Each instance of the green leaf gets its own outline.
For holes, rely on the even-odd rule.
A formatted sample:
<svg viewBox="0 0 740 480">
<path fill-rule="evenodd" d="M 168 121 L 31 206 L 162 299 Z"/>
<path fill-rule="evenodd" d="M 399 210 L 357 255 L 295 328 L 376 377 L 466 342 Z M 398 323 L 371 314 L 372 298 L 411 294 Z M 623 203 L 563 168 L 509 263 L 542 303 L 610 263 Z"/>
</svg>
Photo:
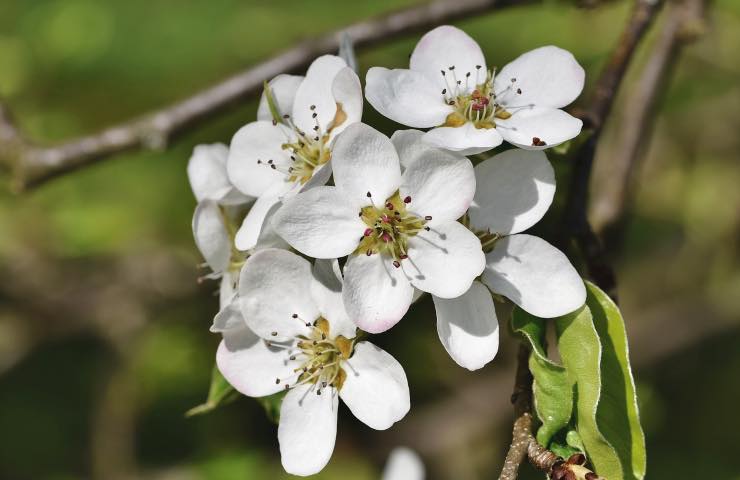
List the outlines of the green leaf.
<svg viewBox="0 0 740 480">
<path fill-rule="evenodd" d="M 572 447 L 572 446 L 558 442 L 559 441 L 553 441 L 550 445 L 548 449 L 563 459 L 567 459 L 573 455 L 573 454 L 581 452 L 581 450 Z"/>
<path fill-rule="evenodd" d="M 618 308 L 608 296 L 594 284 L 587 282 L 588 295 L 587 304 L 591 312 L 595 328 L 600 338 L 602 349 L 601 364 L 602 390 L 596 414 L 597 422 L 603 435 L 616 450 L 625 471 L 625 478 L 640 480 L 644 478 L 646 470 L 646 451 L 644 434 L 641 427 L 634 381 L 630 365 L 627 339 L 624 321 Z"/>
<path fill-rule="evenodd" d="M 585 448 L 579 434 L 576 430 L 569 430 L 566 435 L 566 443 L 570 446 L 578 450 L 578 451 L 585 452 Z"/>
<path fill-rule="evenodd" d="M 545 349 L 546 320 L 535 317 L 517 307 L 512 314 L 512 327 L 515 332 L 520 334 L 529 341 L 532 351 L 529 360 L 529 368 L 534 378 L 533 389 L 535 408 L 538 417 L 542 423 L 536 434 L 537 441 L 542 445 L 549 446 L 552 437 L 562 429 L 567 426 L 572 416 L 573 406 L 573 382 L 568 376 L 564 368 L 548 358 Z"/>
<path fill-rule="evenodd" d="M 185 413 L 186 417 L 190 417 L 207 413 L 212 411 L 222 405 L 231 402 L 239 396 L 238 392 L 231 386 L 221 374 L 217 367 L 213 366 L 208 396 L 206 401 L 202 404 L 192 408 Z"/>
<path fill-rule="evenodd" d="M 624 477 L 620 460 L 615 450 L 602 434 L 597 423 L 597 409 L 601 393 L 602 380 L 600 367 L 601 359 L 601 345 L 599 336 L 594 326 L 590 309 L 586 305 L 579 310 L 555 320 L 560 355 L 569 377 L 575 385 L 576 397 L 576 423 L 578 432 L 589 458 L 599 475 L 611 480 L 622 480 Z"/>
</svg>

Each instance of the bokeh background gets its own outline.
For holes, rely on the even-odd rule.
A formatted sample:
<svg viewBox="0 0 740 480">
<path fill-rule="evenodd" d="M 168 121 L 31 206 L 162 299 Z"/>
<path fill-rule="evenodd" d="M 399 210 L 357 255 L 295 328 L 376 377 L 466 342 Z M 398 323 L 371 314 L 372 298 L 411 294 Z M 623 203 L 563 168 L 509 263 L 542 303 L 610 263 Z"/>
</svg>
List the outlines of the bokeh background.
<svg viewBox="0 0 740 480">
<path fill-rule="evenodd" d="M 194 144 L 229 140 L 238 127 L 255 118 L 254 100 L 182 137 L 166 151 L 127 154 L 57 180 L 19 197 L 0 187 L 0 479 L 287 479 L 280 468 L 275 429 L 258 403 L 244 397 L 208 415 L 186 419 L 183 412 L 204 400 L 218 337 L 207 331 L 217 306 L 216 283 L 197 283 L 199 257 L 189 229 L 194 203 L 184 171 Z M 626 318 L 648 445 L 648 478 L 701 478 L 740 479 L 737 457 L 740 426 L 740 135 L 740 1 L 717 0 L 712 3 L 705 35 L 684 50 L 661 94 L 655 128 L 640 165 L 628 223 L 613 243 L 621 303 Z M 91 132 L 174 101 L 295 43 L 351 22 L 415 3 L 411 0 L 386 0 L 369 2 L 276 0 L 271 2 L 224 0 L 185 3 L 173 0 L 4 0 L 0 2 L 0 93 L 14 110 L 21 127 L 38 141 L 52 142 Z M 336 452 L 320 479 L 376 479 L 391 448 L 405 444 L 421 452 L 433 479 L 494 479 L 510 439 L 513 338 L 503 329 L 499 358 L 475 374 L 455 366 L 437 340 L 432 303 L 426 299 L 396 329 L 372 339 L 402 361 L 412 386 L 412 413 L 389 432 L 373 432 L 342 409 Z M 561 1 L 479 15 L 458 24 L 479 41 L 491 65 L 502 65 L 531 48 L 552 43 L 571 50 L 588 72 L 588 90 L 618 36 L 631 6 L 621 0 L 586 9 Z M 595 197 L 610 184 L 609 160 L 619 152 L 615 134 L 629 122 L 630 92 L 656 31 L 641 48 L 601 144 L 592 192 Z M 419 35 L 358 53 L 362 72 L 374 65 L 403 67 Z M 559 180 L 559 199 L 537 231 L 548 239 L 559 220 L 569 172 L 568 156 L 553 158 Z M 395 127 L 367 106 L 365 119 L 391 133 Z M 542 477 L 529 470 L 526 478 Z"/>
</svg>

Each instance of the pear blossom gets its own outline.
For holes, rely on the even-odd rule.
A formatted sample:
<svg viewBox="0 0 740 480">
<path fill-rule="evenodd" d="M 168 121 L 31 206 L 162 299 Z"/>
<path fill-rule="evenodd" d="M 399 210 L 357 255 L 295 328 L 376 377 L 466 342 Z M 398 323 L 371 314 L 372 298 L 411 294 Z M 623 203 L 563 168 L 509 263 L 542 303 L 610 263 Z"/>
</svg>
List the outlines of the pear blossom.
<svg viewBox="0 0 740 480">
<path fill-rule="evenodd" d="M 221 143 L 196 145 L 187 166 L 187 173 L 191 187 L 197 202 L 208 199 L 213 200 L 223 205 L 233 205 L 246 204 L 255 199 L 243 194 L 234 187 L 229 180 L 227 175 L 226 166 L 229 150 L 227 146 Z"/>
<path fill-rule="evenodd" d="M 198 203 L 194 213 L 192 224 L 193 233 L 196 245 L 205 260 L 205 265 L 211 269 L 211 273 L 205 276 L 206 279 L 220 279 L 219 299 L 220 310 L 214 319 L 213 331 L 222 331 L 229 328 L 240 319 L 240 312 L 233 304 L 237 295 L 236 288 L 241 270 L 250 252 L 243 252 L 236 249 L 234 245 L 235 226 L 229 207 L 218 204 L 216 200 L 206 199 Z M 271 228 L 264 228 L 261 233 L 258 243 L 253 250 L 258 250 L 262 248 L 281 248 L 286 246 L 283 240 L 279 238 Z"/>
<path fill-rule="evenodd" d="M 494 293 L 505 296 L 528 313 L 543 318 L 553 318 L 572 312 L 584 304 L 586 297 L 586 289 L 581 277 L 562 252 L 541 238 L 523 232 L 535 224 L 544 216 L 552 202 L 555 191 L 554 172 L 544 152 L 518 150 L 514 149 L 501 153 L 475 166 L 476 179 L 481 187 L 476 192 L 475 198 L 469 210 L 469 225 L 478 235 L 486 252 L 486 267 L 481 279 Z"/>
<path fill-rule="evenodd" d="M 564 254 L 541 238 L 521 233 L 538 222 L 548 210 L 555 194 L 555 181 L 553 169 L 543 152 L 514 149 L 499 154 L 475 166 L 476 179 L 479 186 L 464 222 L 480 237 L 486 256 L 486 267 L 480 281 L 475 281 L 468 292 L 453 300 L 434 298 L 439 337 L 451 357 L 460 365 L 472 370 L 482 367 L 495 357 L 499 343 L 499 326 L 490 292 L 507 297 L 524 310 L 538 317 L 547 318 L 557 317 L 571 312 L 585 304 L 586 292 L 582 279 Z"/>
<path fill-rule="evenodd" d="M 327 182 L 331 175 L 330 161 L 333 141 L 339 133 L 353 123 L 359 122 L 362 114 L 363 100 L 359 78 L 342 58 L 331 55 L 325 55 L 316 59 L 309 67 L 305 77 L 285 74 L 279 75 L 267 84 L 259 105 L 257 119 L 238 130 L 232 139 L 227 164 L 228 178 L 241 193 L 258 198 L 236 235 L 236 248 L 246 250 L 255 245 L 266 216 L 282 199 Z"/>
<path fill-rule="evenodd" d="M 468 159 L 439 149 L 431 150 L 423 161 L 413 162 L 402 174 L 399 153 L 387 137 L 363 123 L 350 125 L 337 139 L 333 153 L 334 186 L 317 187 L 286 200 L 273 217 L 273 226 L 278 234 L 294 248 L 310 257 L 327 259 L 348 256 L 344 269 L 345 283 L 342 300 L 349 315 L 365 332 L 377 333 L 389 329 L 401 319 L 410 306 L 415 288 L 443 298 L 453 298 L 464 294 L 486 265 L 479 238 L 457 221 L 471 204 L 475 190 L 475 179 L 472 165 Z"/>
<path fill-rule="evenodd" d="M 424 136 L 424 140 L 434 145 L 468 155 L 483 152 L 498 146 L 504 140 L 523 149 L 544 149 L 572 139 L 580 133 L 582 122 L 560 109 L 576 99 L 583 89 L 585 73 L 570 52 L 554 46 L 544 46 L 525 53 L 499 70 L 488 68 L 480 46 L 466 33 L 452 26 L 440 26 L 424 35 L 416 46 L 410 58 L 409 69 L 370 68 L 366 77 L 366 98 L 378 112 L 395 121 L 414 128 L 431 128 Z"/>
<path fill-rule="evenodd" d="M 234 388 L 247 396 L 260 397 L 287 390 L 281 406 L 278 433 L 282 463 L 287 472 L 298 475 L 311 475 L 320 471 L 328 462 L 332 454 L 336 437 L 338 402 L 340 398 L 357 418 L 372 428 L 384 430 L 405 416 L 410 406 L 409 388 L 403 368 L 392 356 L 367 341 L 360 341 L 355 337 L 356 327 L 346 312 L 342 300 L 342 278 L 337 261 L 317 260 L 313 268 L 307 260 L 286 250 L 264 249 L 250 257 L 241 273 L 238 302 L 246 323 L 240 327 L 226 330 L 216 356 L 218 369 Z"/>
<path fill-rule="evenodd" d="M 475 280 L 467 291 L 459 297 L 447 299 L 432 295 L 436 311 L 438 335 L 444 347 L 456 363 L 470 370 L 482 368 L 497 355 L 499 344 L 499 326 L 491 292 L 505 296 L 525 310 L 539 317 L 549 318 L 563 315 L 579 308 L 585 301 L 586 292 L 583 282 L 564 254 L 540 238 L 521 233 L 535 224 L 544 216 L 552 202 L 555 191 L 555 178 L 553 169 L 543 152 L 513 149 L 489 158 L 474 168 L 477 186 L 474 199 L 463 221 L 480 239 L 486 255 L 486 268 L 480 280 Z M 436 148 L 421 141 L 424 133 L 417 130 L 402 130 L 394 133 L 392 140 L 399 153 L 402 165 L 409 169 L 415 162 L 423 162 Z"/>
<path fill-rule="evenodd" d="M 425 468 L 423 463 L 418 454 L 409 448 L 405 447 L 396 447 L 391 452 L 385 466 L 382 476 L 382 480 L 424 480 L 425 476 Z"/>
</svg>

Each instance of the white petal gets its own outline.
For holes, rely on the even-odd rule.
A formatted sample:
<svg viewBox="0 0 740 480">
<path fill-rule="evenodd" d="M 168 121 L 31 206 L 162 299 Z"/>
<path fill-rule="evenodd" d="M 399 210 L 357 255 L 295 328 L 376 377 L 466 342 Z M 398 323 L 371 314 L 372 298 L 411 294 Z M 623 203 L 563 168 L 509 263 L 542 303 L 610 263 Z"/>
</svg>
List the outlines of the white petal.
<svg viewBox="0 0 740 480">
<path fill-rule="evenodd" d="M 226 145 L 219 143 L 208 145 L 197 145 L 194 149 L 193 153 L 188 162 L 187 173 L 194 195 L 199 202 L 205 199 L 211 199 L 225 205 L 235 205 L 249 202 L 251 198 L 236 190 L 228 179 L 226 169 L 226 162 L 229 150 Z"/>
<path fill-rule="evenodd" d="M 238 274 L 229 271 L 225 271 L 221 280 L 219 294 L 219 300 L 220 310 L 214 317 L 212 325 L 210 329 L 211 332 L 222 332 L 236 328 L 245 327 L 246 324 L 242 315 L 239 303 L 239 298 L 235 290 L 235 278 Z"/>
<path fill-rule="evenodd" d="M 237 292 L 236 287 L 238 282 L 239 272 L 233 272 L 230 270 L 225 270 L 220 283 L 219 294 L 219 308 L 222 309 L 231 304 Z"/>
<path fill-rule="evenodd" d="M 356 326 L 349 318 L 343 303 L 342 294 L 343 281 L 339 265 L 337 260 L 317 259 L 313 267 L 313 280 L 311 286 L 311 291 L 321 314 L 330 324 L 330 337 L 341 335 L 350 339 L 355 337 Z"/>
<path fill-rule="evenodd" d="M 486 287 L 476 280 L 469 290 L 461 296 L 453 299 L 444 299 L 433 296 L 437 320 L 437 328 L 440 339 L 444 347 L 457 364 L 472 371 L 482 368 L 496 356 L 499 344 L 499 329 L 494 304 L 490 293 Z"/>
<path fill-rule="evenodd" d="M 331 159 L 328 162 L 315 168 L 310 179 L 304 184 L 297 189 L 294 189 L 289 192 L 288 196 L 298 193 L 306 191 L 318 186 L 324 186 L 328 182 L 332 174 Z"/>
<path fill-rule="evenodd" d="M 298 376 L 293 370 L 299 366 L 299 361 L 290 361 L 287 350 L 275 347 L 268 347 L 264 341 L 244 326 L 240 328 L 223 331 L 224 338 L 219 345 L 216 356 L 216 362 L 220 372 L 231 385 L 242 394 L 252 397 L 259 397 L 273 394 L 284 389 L 286 383 L 294 383 Z M 280 383 L 276 383 L 276 379 L 280 379 Z"/>
<path fill-rule="evenodd" d="M 447 25 L 442 25 L 425 34 L 417 44 L 410 58 L 410 68 L 415 71 L 422 72 L 440 88 L 455 89 L 456 80 L 462 81 L 459 88 L 464 92 L 472 92 L 476 85 L 485 82 L 487 72 L 485 59 L 477 42 L 460 29 Z M 470 72 L 470 77 L 465 76 Z M 454 66 L 454 70 L 448 69 Z M 446 72 L 444 77 L 442 71 Z"/>
<path fill-rule="evenodd" d="M 224 220 L 219 206 L 214 200 L 204 200 L 198 204 L 195 210 L 192 222 L 192 226 L 195 242 L 197 246 L 210 268 L 215 272 L 222 272 L 227 269 L 230 263 L 231 251 L 231 240 L 224 224 Z"/>
<path fill-rule="evenodd" d="M 398 130 L 393 133 L 390 139 L 396 149 L 401 164 L 402 172 L 414 162 L 429 152 L 437 149 L 435 147 L 420 140 L 425 132 L 415 129 L 409 129 L 405 130 Z"/>
<path fill-rule="evenodd" d="M 314 127 L 318 124 L 322 132 L 326 131 L 328 125 L 334 119 L 337 108 L 335 99 L 332 90 L 334 79 L 341 70 L 347 66 L 345 61 L 339 57 L 332 55 L 324 55 L 316 59 L 309 67 L 304 80 L 297 89 L 293 105 L 292 120 L 297 127 L 306 132 L 312 131 Z M 313 114 L 317 115 L 314 119 Z"/>
<path fill-rule="evenodd" d="M 332 153 L 332 166 L 335 184 L 355 206 L 364 206 L 373 203 L 382 205 L 398 189 L 401 179 L 400 165 L 397 153 L 388 137 L 371 127 L 362 123 L 355 123 L 347 128 L 337 139 L 334 145 Z M 366 196 L 368 192 L 372 194 L 372 200 Z"/>
<path fill-rule="evenodd" d="M 461 295 L 467 291 L 475 278 L 480 275 L 485 267 L 485 259 L 479 239 L 459 222 L 451 221 L 433 226 L 430 231 L 423 231 L 409 239 L 408 259 L 402 261 L 403 269 L 410 279 L 412 285 L 417 288 L 443 298 L 453 298 Z"/>
<path fill-rule="evenodd" d="M 434 146 L 454 151 L 461 155 L 471 155 L 484 152 L 496 147 L 502 143 L 502 136 L 496 129 L 492 128 L 487 129 L 483 128 L 476 128 L 471 122 L 466 122 L 463 126 L 457 127 L 441 127 L 435 128 L 425 133 L 423 140 L 428 143 Z"/>
<path fill-rule="evenodd" d="M 283 206 L 273 215 L 273 226 L 278 234 L 284 238 L 290 245 L 308 256 L 316 258 L 339 258 L 347 255 L 356 249 L 366 226 L 359 217 L 359 209 L 351 205 L 336 187 L 317 187 L 283 201 Z"/>
<path fill-rule="evenodd" d="M 242 313 L 248 325 L 257 335 L 269 340 L 283 341 L 308 332 L 305 323 L 312 322 L 320 315 L 310 292 L 310 287 L 312 279 L 311 264 L 301 257 L 286 250 L 274 249 L 266 249 L 259 251 L 250 257 L 242 268 L 239 285 L 239 293 Z"/>
<path fill-rule="evenodd" d="M 396 447 L 390 454 L 383 472 L 381 480 L 424 480 L 425 476 L 425 468 L 421 459 L 413 450 L 405 447 Z"/>
<path fill-rule="evenodd" d="M 574 101 L 580 94 L 584 86 L 585 72 L 570 52 L 554 46 L 544 46 L 525 53 L 504 67 L 496 76 L 494 89 L 497 93 L 506 90 L 505 95 L 499 95 L 497 100 L 505 105 L 520 105 L 532 103 L 538 106 L 556 108 L 564 107 Z M 516 93 L 516 88 L 521 89 L 521 94 Z M 510 82 L 515 77 L 515 82 Z"/>
<path fill-rule="evenodd" d="M 317 395 L 317 391 L 313 385 L 304 384 L 291 389 L 284 398 L 281 406 L 278 436 L 283 467 L 289 474 L 305 476 L 316 474 L 323 469 L 330 459 L 335 445 L 337 424 L 338 396 L 335 390 L 331 387 L 321 390 L 321 395 Z"/>
<path fill-rule="evenodd" d="M 286 114 L 291 114 L 296 92 L 304 77 L 300 76 L 285 74 L 279 74 L 268 83 L 279 114 L 281 117 Z M 260 100 L 257 115 L 257 120 L 268 121 L 272 121 L 273 117 L 269 107 L 265 93 L 263 93 Z"/>
<path fill-rule="evenodd" d="M 214 317 L 210 331 L 216 333 L 229 331 L 246 325 L 237 301 L 227 305 L 218 312 Z"/>
<path fill-rule="evenodd" d="M 367 255 L 350 255 L 344 269 L 344 284 L 343 299 L 346 310 L 350 318 L 362 329 L 371 333 L 378 333 L 388 330 L 400 320 L 407 311 L 411 303 L 413 292 L 413 288 L 400 268 L 396 268 L 391 264 L 391 260 L 379 254 Z"/>
<path fill-rule="evenodd" d="M 439 86 L 429 79 L 422 73 L 404 69 L 395 69 L 391 70 L 381 67 L 372 67 L 367 71 L 365 93 L 368 101 L 376 110 L 384 116 L 399 123 L 415 128 L 428 128 L 443 124 L 449 114 L 453 112 L 453 107 L 447 104 L 441 92 L 444 87 Z"/>
<path fill-rule="evenodd" d="M 388 353 L 371 343 L 365 341 L 355 344 L 353 356 L 342 366 L 347 376 L 340 391 L 340 397 L 358 419 L 375 430 L 385 430 L 404 417 L 410 408 L 410 394 L 407 380 L 404 370 L 398 361 Z"/>
<path fill-rule="evenodd" d="M 543 318 L 552 318 L 572 312 L 584 304 L 586 297 L 585 286 L 579 275 L 564 254 L 544 240 L 530 235 L 519 234 L 506 237 L 498 241 L 492 251 L 487 254 L 487 266 L 481 280 L 495 292 L 504 295 L 530 314 Z"/>
<path fill-rule="evenodd" d="M 475 193 L 475 197 L 469 211 L 471 225 L 480 230 L 489 229 L 493 233 L 512 234 L 526 230 L 535 224 L 544 216 L 552 202 L 555 191 L 555 178 L 553 169 L 544 152 L 512 149 L 485 160 L 474 168 L 478 187 Z"/>
<path fill-rule="evenodd" d="M 535 107 L 515 111 L 509 119 L 497 121 L 500 133 L 506 141 L 526 150 L 540 150 L 558 145 L 577 136 L 580 132 L 582 127 L 582 121 L 561 110 L 546 108 Z M 533 145 L 535 137 L 546 144 L 540 146 Z"/>
<path fill-rule="evenodd" d="M 275 185 L 285 181 L 286 175 L 278 169 L 272 169 L 268 163 L 271 159 L 278 167 L 287 169 L 291 163 L 290 156 L 287 150 L 282 149 L 282 145 L 291 141 L 295 138 L 292 131 L 281 124 L 273 125 L 272 122 L 258 121 L 246 125 L 236 132 L 232 140 L 227 165 L 228 176 L 232 183 L 242 192 L 250 196 L 258 197 Z"/>
<path fill-rule="evenodd" d="M 342 110 L 346 116 L 340 124 L 336 125 L 332 124 L 331 136 L 336 136 L 350 125 L 361 121 L 364 100 L 359 78 L 355 72 L 349 67 L 345 67 L 339 71 L 334 79 L 332 87 L 332 92 L 336 104 L 341 105 Z"/>
<path fill-rule="evenodd" d="M 280 187 L 283 185 L 278 184 L 259 197 L 254 204 L 245 217 L 241 226 L 235 236 L 235 245 L 238 250 L 245 251 L 254 248 L 257 244 L 259 238 L 264 228 L 269 228 L 265 221 L 266 216 L 272 211 L 273 212 L 279 207 L 280 199 L 282 195 L 282 189 L 274 187 Z"/>
<path fill-rule="evenodd" d="M 421 161 L 413 162 L 411 166 L 406 169 L 402 177 L 402 183 L 399 190 L 401 198 L 411 197 L 411 201 L 406 208 L 421 217 L 429 216 L 433 218 L 427 225 L 433 226 L 439 223 L 456 220 L 466 212 L 473 199 L 476 188 L 476 179 L 472 163 L 467 158 L 458 156 L 440 149 L 435 149 L 427 152 Z"/>
</svg>

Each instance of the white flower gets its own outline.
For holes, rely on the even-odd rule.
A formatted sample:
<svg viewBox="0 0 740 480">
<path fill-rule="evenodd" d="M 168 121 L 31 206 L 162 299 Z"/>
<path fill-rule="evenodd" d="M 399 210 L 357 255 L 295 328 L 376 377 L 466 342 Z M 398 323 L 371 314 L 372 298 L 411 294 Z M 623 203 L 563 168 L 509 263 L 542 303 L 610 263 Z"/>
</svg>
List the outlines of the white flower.
<svg viewBox="0 0 740 480">
<path fill-rule="evenodd" d="M 564 254 L 541 238 L 521 233 L 535 224 L 544 216 L 552 202 L 555 191 L 554 172 L 544 152 L 517 150 L 508 150 L 475 166 L 476 179 L 481 186 L 477 191 L 469 212 L 470 227 L 479 233 L 486 255 L 486 268 L 481 279 L 493 292 L 507 297 L 520 307 L 531 314 L 542 318 L 553 318 L 572 312 L 584 304 L 586 297 L 585 286 L 580 276 Z"/>
<path fill-rule="evenodd" d="M 326 55 L 316 59 L 310 66 L 305 77 L 280 74 L 269 83 L 261 100 L 256 121 L 241 128 L 232 138 L 227 165 L 229 179 L 242 193 L 258 198 L 236 237 L 236 246 L 241 250 L 247 250 L 255 245 L 265 217 L 282 198 L 327 182 L 331 175 L 330 159 L 332 142 L 339 132 L 361 119 L 363 100 L 359 79 L 339 56 Z"/>
<path fill-rule="evenodd" d="M 337 423 L 338 398 L 342 399 L 357 418 L 374 429 L 386 429 L 406 415 L 410 405 L 408 384 L 403 368 L 392 356 L 370 343 L 354 339 L 356 328 L 346 313 L 341 299 L 342 278 L 336 261 L 318 260 L 313 268 L 307 260 L 285 250 L 267 249 L 251 255 L 241 273 L 239 303 L 247 325 L 242 328 L 227 330 L 217 352 L 217 365 L 224 377 L 241 393 L 254 397 L 266 396 L 284 389 L 288 391 L 282 402 L 278 432 L 282 463 L 287 472 L 298 475 L 310 475 L 319 472 L 329 461 L 334 447 Z"/>
<path fill-rule="evenodd" d="M 314 258 L 337 258 L 349 255 L 344 271 L 345 279 L 344 304 L 350 317 L 364 330 L 373 333 L 385 331 L 399 321 L 409 308 L 415 288 L 445 298 L 454 298 L 464 293 L 485 267 L 485 258 L 477 237 L 457 221 L 467 210 L 475 192 L 475 179 L 472 165 L 468 159 L 437 149 L 429 152 L 422 161 L 414 162 L 401 174 L 399 154 L 391 141 L 373 128 L 360 123 L 348 127 L 338 138 L 334 147 L 333 166 L 335 187 L 318 187 L 287 200 L 273 218 L 273 225 L 278 234 L 299 251 Z"/>
<path fill-rule="evenodd" d="M 562 143 L 578 135 L 583 123 L 560 109 L 574 101 L 583 89 L 585 73 L 570 52 L 553 46 L 541 47 L 524 54 L 498 71 L 489 71 L 479 45 L 463 31 L 451 26 L 441 26 L 424 35 L 411 55 L 409 69 L 370 68 L 366 78 L 366 94 L 368 102 L 383 115 L 397 122 L 416 128 L 432 128 L 424 137 L 425 141 L 437 146 L 466 154 L 481 153 L 497 146 L 504 140 L 525 149 L 542 149 Z"/>
<path fill-rule="evenodd" d="M 482 368 L 496 356 L 499 345 L 499 325 L 490 291 L 507 297 L 526 311 L 543 318 L 560 316 L 579 308 L 585 301 L 586 292 L 583 282 L 564 254 L 540 238 L 520 233 L 537 223 L 548 210 L 555 194 L 555 179 L 553 169 L 543 152 L 514 149 L 495 156 L 477 165 L 474 170 L 477 188 L 465 222 L 480 238 L 486 253 L 487 264 L 480 283 L 477 279 L 466 293 L 452 300 L 433 296 L 437 317 L 437 329 L 442 344 L 456 363 L 470 370 Z M 396 131 L 392 139 L 405 161 L 404 165 L 408 168 L 416 162 L 423 162 L 433 148 L 419 141 L 424 134 L 416 130 Z"/>
<path fill-rule="evenodd" d="M 213 200 L 223 205 L 231 205 L 246 204 L 254 199 L 239 192 L 230 182 L 227 175 L 226 164 L 229 151 L 227 146 L 220 143 L 206 145 L 196 145 L 187 165 L 187 172 L 191 187 L 197 202 L 208 199 Z"/>
<path fill-rule="evenodd" d="M 235 227 L 228 207 L 218 204 L 215 200 L 207 199 L 200 202 L 195 210 L 192 222 L 192 226 L 195 243 L 212 272 L 204 277 L 210 279 L 221 279 L 220 290 L 220 310 L 214 319 L 211 331 L 221 331 L 231 328 L 235 323 L 240 321 L 241 313 L 232 304 L 237 295 L 235 291 L 240 272 L 249 252 L 241 252 L 234 248 L 233 240 Z M 253 249 L 287 246 L 270 227 L 262 230 L 258 243 Z"/>
<path fill-rule="evenodd" d="M 382 475 L 382 480 L 424 480 L 425 476 L 425 469 L 421 459 L 416 452 L 406 447 L 396 447 L 390 454 Z"/>
</svg>

